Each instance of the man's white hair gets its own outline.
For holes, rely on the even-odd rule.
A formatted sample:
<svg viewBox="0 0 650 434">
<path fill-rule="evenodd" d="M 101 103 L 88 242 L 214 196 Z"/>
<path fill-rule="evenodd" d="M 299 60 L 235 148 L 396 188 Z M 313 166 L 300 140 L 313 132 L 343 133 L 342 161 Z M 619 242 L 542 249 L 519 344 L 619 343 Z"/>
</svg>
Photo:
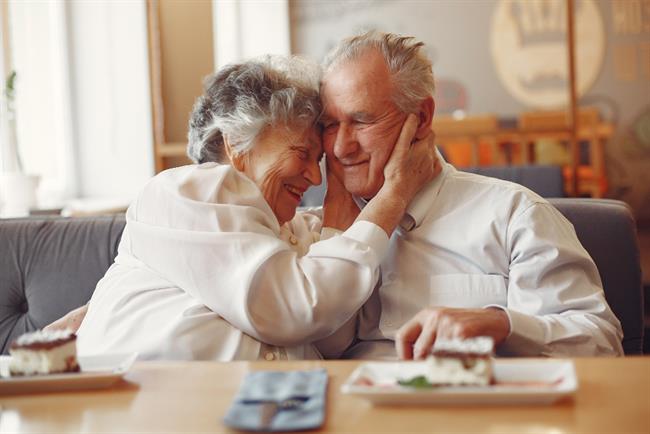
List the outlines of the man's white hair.
<svg viewBox="0 0 650 434">
<path fill-rule="evenodd" d="M 318 90 L 320 67 L 297 57 L 273 56 L 266 56 L 234 64 L 230 64 L 205 79 L 204 92 L 195 102 L 189 123 L 187 154 L 191 160 L 197 163 L 226 161 L 223 137 L 227 137 L 235 154 L 242 154 L 251 150 L 255 143 L 255 139 L 268 127 L 308 128 L 315 125 L 321 111 L 321 105 Z"/>
<path fill-rule="evenodd" d="M 402 112 L 413 113 L 417 111 L 419 105 L 424 99 L 433 95 L 434 87 L 434 79 L 431 62 L 421 48 L 425 44 L 412 37 L 380 32 L 375 30 L 344 39 L 330 51 L 323 63 L 325 74 L 341 64 L 358 58 L 370 49 L 376 49 L 384 58 L 392 78 L 392 83 L 394 88 L 393 101 Z"/>
</svg>

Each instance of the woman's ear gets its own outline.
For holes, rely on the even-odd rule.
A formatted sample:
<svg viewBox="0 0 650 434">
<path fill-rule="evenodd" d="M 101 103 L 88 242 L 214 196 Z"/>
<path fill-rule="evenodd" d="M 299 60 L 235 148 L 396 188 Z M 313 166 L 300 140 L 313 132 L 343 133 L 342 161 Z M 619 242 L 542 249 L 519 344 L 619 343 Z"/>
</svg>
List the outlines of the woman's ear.
<svg viewBox="0 0 650 434">
<path fill-rule="evenodd" d="M 227 135 L 223 135 L 223 139 L 225 151 L 228 158 L 232 166 L 240 172 L 244 172 L 245 166 L 244 158 L 239 154 L 236 153 L 233 148 L 229 138 Z"/>
<path fill-rule="evenodd" d="M 415 137 L 418 139 L 422 139 L 427 136 L 431 130 L 432 119 L 435 109 L 435 103 L 434 98 L 430 96 L 423 100 L 421 103 L 417 113 L 419 118 L 418 123 L 418 127 L 416 131 Z"/>
</svg>

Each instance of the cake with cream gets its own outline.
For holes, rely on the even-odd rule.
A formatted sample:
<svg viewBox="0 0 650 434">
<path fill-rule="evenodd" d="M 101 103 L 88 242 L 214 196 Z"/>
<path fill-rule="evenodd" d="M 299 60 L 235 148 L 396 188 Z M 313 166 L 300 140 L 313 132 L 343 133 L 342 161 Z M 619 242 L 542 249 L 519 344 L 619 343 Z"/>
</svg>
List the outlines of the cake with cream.
<svg viewBox="0 0 650 434">
<path fill-rule="evenodd" d="M 24 334 L 14 341 L 10 347 L 11 362 L 9 368 L 12 375 L 31 375 L 67 372 L 76 372 L 80 370 L 77 360 L 76 351 L 76 336 L 71 330 L 61 330 L 49 331 L 39 330 L 34 332 Z"/>
<path fill-rule="evenodd" d="M 494 353 L 494 340 L 490 337 L 478 337 L 463 340 L 457 339 L 440 339 L 436 340 L 431 354 L 427 360 L 428 365 L 425 375 L 427 382 L 433 385 L 466 385 L 487 386 L 493 382 L 492 365 L 492 357 Z"/>
</svg>

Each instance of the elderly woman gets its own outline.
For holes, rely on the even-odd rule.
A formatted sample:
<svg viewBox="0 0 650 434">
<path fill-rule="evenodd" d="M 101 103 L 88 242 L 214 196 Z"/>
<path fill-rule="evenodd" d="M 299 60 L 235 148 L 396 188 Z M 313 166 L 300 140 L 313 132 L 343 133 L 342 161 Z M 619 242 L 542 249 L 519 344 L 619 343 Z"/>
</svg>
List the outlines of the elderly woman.
<svg viewBox="0 0 650 434">
<path fill-rule="evenodd" d="M 378 267 L 387 249 L 389 236 L 402 218 L 406 205 L 423 184 L 433 178 L 433 148 L 427 140 L 411 145 L 417 123 L 413 115 L 407 120 L 386 169 L 384 188 L 360 211 L 335 178 L 330 178 L 323 218 L 295 211 L 307 187 L 322 183 L 319 167 L 322 151 L 317 119 L 321 111 L 315 67 L 294 58 L 266 58 L 225 67 L 206 81 L 205 92 L 195 103 L 189 125 L 189 156 L 199 164 L 166 170 L 150 180 L 127 211 L 125 228 L 115 262 L 98 284 L 78 333 L 78 348 L 81 353 L 138 351 L 143 359 L 208 359 L 212 360 L 316 358 L 320 356 L 311 343 L 333 333 L 353 316 L 370 295 L 378 280 Z"/>
</svg>

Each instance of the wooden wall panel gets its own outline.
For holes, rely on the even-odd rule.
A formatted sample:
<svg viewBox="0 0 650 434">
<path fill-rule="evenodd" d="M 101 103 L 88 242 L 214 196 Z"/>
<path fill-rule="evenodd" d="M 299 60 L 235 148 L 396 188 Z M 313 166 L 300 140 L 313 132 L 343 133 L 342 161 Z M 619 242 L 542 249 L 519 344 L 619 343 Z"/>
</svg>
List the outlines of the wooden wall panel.
<svg viewBox="0 0 650 434">
<path fill-rule="evenodd" d="M 212 30 L 212 2 L 208 0 L 147 0 L 151 74 L 156 172 L 190 162 L 185 156 L 185 151 L 188 120 L 194 100 L 202 93 L 202 82 L 204 77 L 213 72 L 214 58 Z"/>
</svg>

